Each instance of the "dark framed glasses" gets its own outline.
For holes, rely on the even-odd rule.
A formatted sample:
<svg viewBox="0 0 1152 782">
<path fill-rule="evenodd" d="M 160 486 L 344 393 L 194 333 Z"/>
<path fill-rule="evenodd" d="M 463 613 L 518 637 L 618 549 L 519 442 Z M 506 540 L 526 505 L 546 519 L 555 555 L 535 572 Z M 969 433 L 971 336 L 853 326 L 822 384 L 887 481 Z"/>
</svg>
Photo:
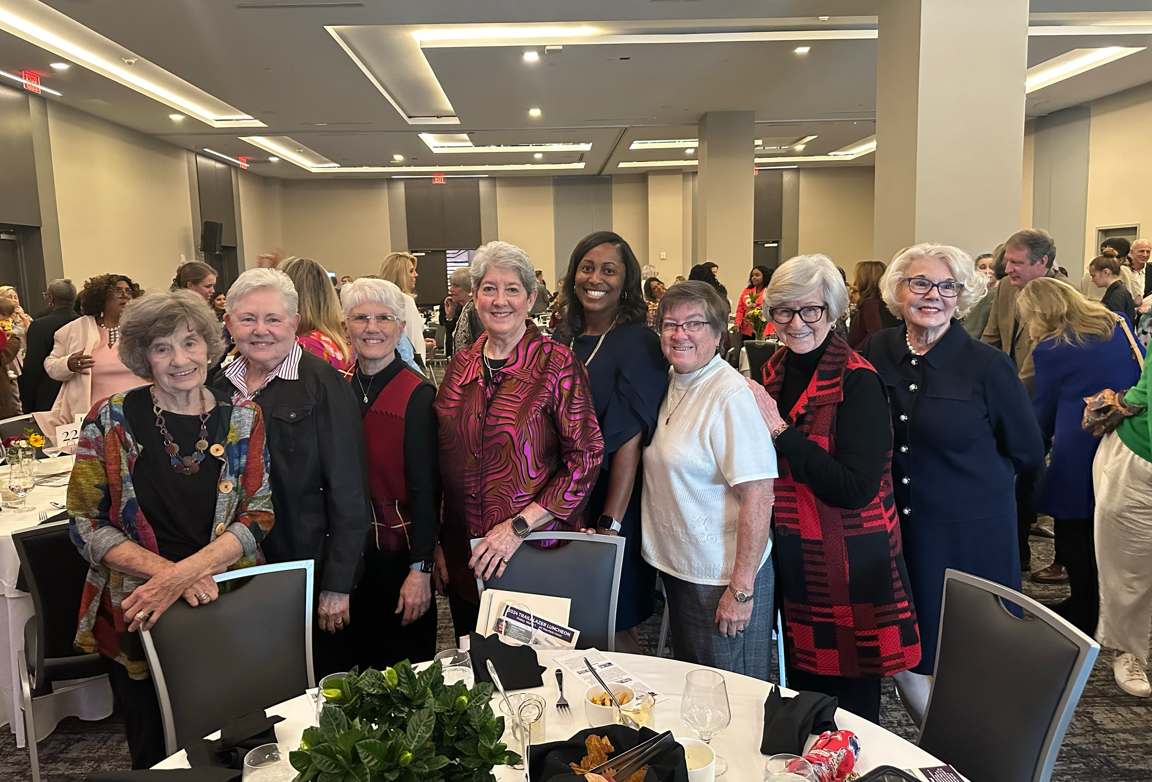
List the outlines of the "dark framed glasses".
<svg viewBox="0 0 1152 782">
<path fill-rule="evenodd" d="M 822 318 L 827 306 L 805 306 L 797 310 L 786 308 L 769 308 L 769 314 L 773 321 L 782 325 L 791 323 L 798 313 L 803 322 L 810 324 L 818 322 Z"/>
<path fill-rule="evenodd" d="M 934 283 L 926 278 L 918 276 L 907 278 L 903 281 L 911 292 L 920 295 L 928 294 L 935 287 L 938 291 L 940 296 L 947 298 L 956 298 L 964 288 L 964 284 L 951 279 L 945 280 L 938 283 Z"/>
</svg>

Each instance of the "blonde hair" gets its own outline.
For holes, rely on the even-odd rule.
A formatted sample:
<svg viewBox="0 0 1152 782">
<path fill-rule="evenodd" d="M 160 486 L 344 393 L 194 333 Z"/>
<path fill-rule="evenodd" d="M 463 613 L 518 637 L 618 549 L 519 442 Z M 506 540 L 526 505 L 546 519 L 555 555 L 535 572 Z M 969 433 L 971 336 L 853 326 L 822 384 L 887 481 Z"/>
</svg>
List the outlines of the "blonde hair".
<svg viewBox="0 0 1152 782">
<path fill-rule="evenodd" d="M 904 318 L 902 306 L 896 295 L 900 284 L 905 278 L 907 269 L 916 259 L 931 258 L 942 261 L 948 266 L 953 279 L 963 284 L 963 289 L 957 299 L 956 317 L 964 317 L 987 293 L 987 281 L 983 274 L 977 271 L 971 256 L 957 247 L 928 243 L 923 243 L 906 248 L 892 262 L 881 281 L 882 296 L 891 313 L 900 318 Z"/>
<path fill-rule="evenodd" d="M 1036 278 L 1023 287 L 1017 296 L 1016 301 L 1021 321 L 1026 327 L 1029 337 L 1035 342 L 1047 339 L 1082 346 L 1089 338 L 1110 339 L 1119 318 L 1102 304 L 1087 299 L 1069 284 L 1056 278 Z"/>
<path fill-rule="evenodd" d="M 280 263 L 279 267 L 291 280 L 297 292 L 300 320 L 296 336 L 301 336 L 318 330 L 331 339 L 338 347 L 346 364 L 352 361 L 352 351 L 343 330 L 340 303 L 325 269 L 317 262 L 308 258 L 292 258 Z"/>
<path fill-rule="evenodd" d="M 417 258 L 409 252 L 393 252 L 386 256 L 381 265 L 379 274 L 380 278 L 394 283 L 403 293 L 411 294 L 409 287 L 410 283 L 408 262 L 415 268 L 417 264 Z"/>
</svg>

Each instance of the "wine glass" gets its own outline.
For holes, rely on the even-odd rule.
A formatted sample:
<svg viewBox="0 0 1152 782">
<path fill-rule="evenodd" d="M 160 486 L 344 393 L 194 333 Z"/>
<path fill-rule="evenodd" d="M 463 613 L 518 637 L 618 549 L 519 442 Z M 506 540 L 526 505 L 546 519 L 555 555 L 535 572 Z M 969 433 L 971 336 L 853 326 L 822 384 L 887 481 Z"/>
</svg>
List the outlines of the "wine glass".
<svg viewBox="0 0 1152 782">
<path fill-rule="evenodd" d="M 441 662 L 444 681 L 445 685 L 451 685 L 462 680 L 469 689 L 473 688 L 475 679 L 470 656 L 468 652 L 460 649 L 449 649 L 437 653 L 434 659 Z"/>
<path fill-rule="evenodd" d="M 687 673 L 680 713 L 682 722 L 696 733 L 699 739 L 709 744 L 716 735 L 730 724 L 731 712 L 724 678 L 718 671 L 699 669 Z M 722 757 L 715 754 L 716 776 L 723 775 L 727 769 L 727 763 Z"/>
<path fill-rule="evenodd" d="M 289 746 L 272 743 L 260 746 L 248 752 L 244 760 L 242 772 L 242 782 L 290 782 L 298 775 L 289 762 Z"/>
<path fill-rule="evenodd" d="M 791 754 L 777 754 L 769 758 L 765 765 L 764 776 L 764 782 L 816 782 L 817 778 L 813 767 L 809 761 L 804 758 Z"/>
<path fill-rule="evenodd" d="M 21 456 L 9 465 L 9 472 L 8 489 L 21 501 L 18 510 L 22 512 L 26 509 L 26 498 L 34 485 L 33 465 L 34 461 Z"/>
</svg>

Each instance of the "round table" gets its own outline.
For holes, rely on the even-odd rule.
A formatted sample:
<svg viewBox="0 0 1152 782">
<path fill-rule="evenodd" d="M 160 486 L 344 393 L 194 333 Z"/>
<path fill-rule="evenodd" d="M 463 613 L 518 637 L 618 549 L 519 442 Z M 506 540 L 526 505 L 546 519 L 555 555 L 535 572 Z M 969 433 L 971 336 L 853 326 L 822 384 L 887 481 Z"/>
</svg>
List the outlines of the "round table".
<svg viewBox="0 0 1152 782">
<path fill-rule="evenodd" d="M 721 672 L 725 676 L 732 714 L 731 724 L 712 741 L 712 747 L 729 763 L 729 771 L 719 782 L 761 782 L 766 758 L 759 751 L 763 728 L 763 705 L 772 684 L 738 674 Z M 702 667 L 669 659 L 619 653 L 604 654 L 661 694 L 655 712 L 657 731 L 671 730 L 675 736 L 694 737 L 693 732 L 680 721 L 679 712 L 685 676 L 689 671 Z M 857 770 L 861 773 L 882 764 L 905 768 L 938 766 L 940 762 L 914 745 L 874 724 L 841 709 L 836 714 L 837 727 L 855 732 L 859 738 L 862 750 Z M 565 670 L 565 694 L 572 706 L 570 715 L 564 718 L 553 708 L 558 695 L 554 672 L 556 657 L 570 652 L 543 651 L 539 653 L 540 663 L 549 669 L 543 674 L 544 686 L 526 691 L 540 693 L 550 705 L 545 719 L 547 741 L 561 741 L 590 726 L 585 717 L 582 699 L 586 688 L 575 675 Z M 267 710 L 267 714 L 285 717 L 275 728 L 278 741 L 296 747 L 305 728 L 313 724 L 316 710 L 310 695 L 303 694 Z M 497 767 L 493 772 L 500 782 L 521 782 L 524 774 L 508 767 Z M 156 769 L 189 767 L 182 750 L 157 765 Z"/>
</svg>

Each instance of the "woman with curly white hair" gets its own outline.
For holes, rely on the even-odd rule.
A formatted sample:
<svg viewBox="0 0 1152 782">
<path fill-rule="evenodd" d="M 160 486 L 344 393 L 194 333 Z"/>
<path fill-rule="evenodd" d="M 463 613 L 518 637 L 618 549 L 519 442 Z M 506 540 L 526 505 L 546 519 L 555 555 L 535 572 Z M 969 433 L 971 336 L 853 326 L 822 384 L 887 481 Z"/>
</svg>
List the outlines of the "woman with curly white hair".
<svg viewBox="0 0 1152 782">
<path fill-rule="evenodd" d="M 1014 487 L 1017 475 L 1036 471 L 1045 456 L 1040 430 L 1027 393 L 1008 354 L 971 337 L 957 320 L 985 295 L 986 281 L 967 253 L 955 247 L 922 243 L 904 251 L 893 260 L 881 283 L 883 300 L 904 325 L 874 333 L 859 351 L 876 368 L 888 388 L 895 448 L 892 475 L 913 598 L 920 624 L 923 655 L 918 666 L 895 677 L 906 707 L 916 721 L 922 720 L 935 664 L 945 569 L 954 568 L 1019 590 L 1021 586 Z"/>
</svg>

